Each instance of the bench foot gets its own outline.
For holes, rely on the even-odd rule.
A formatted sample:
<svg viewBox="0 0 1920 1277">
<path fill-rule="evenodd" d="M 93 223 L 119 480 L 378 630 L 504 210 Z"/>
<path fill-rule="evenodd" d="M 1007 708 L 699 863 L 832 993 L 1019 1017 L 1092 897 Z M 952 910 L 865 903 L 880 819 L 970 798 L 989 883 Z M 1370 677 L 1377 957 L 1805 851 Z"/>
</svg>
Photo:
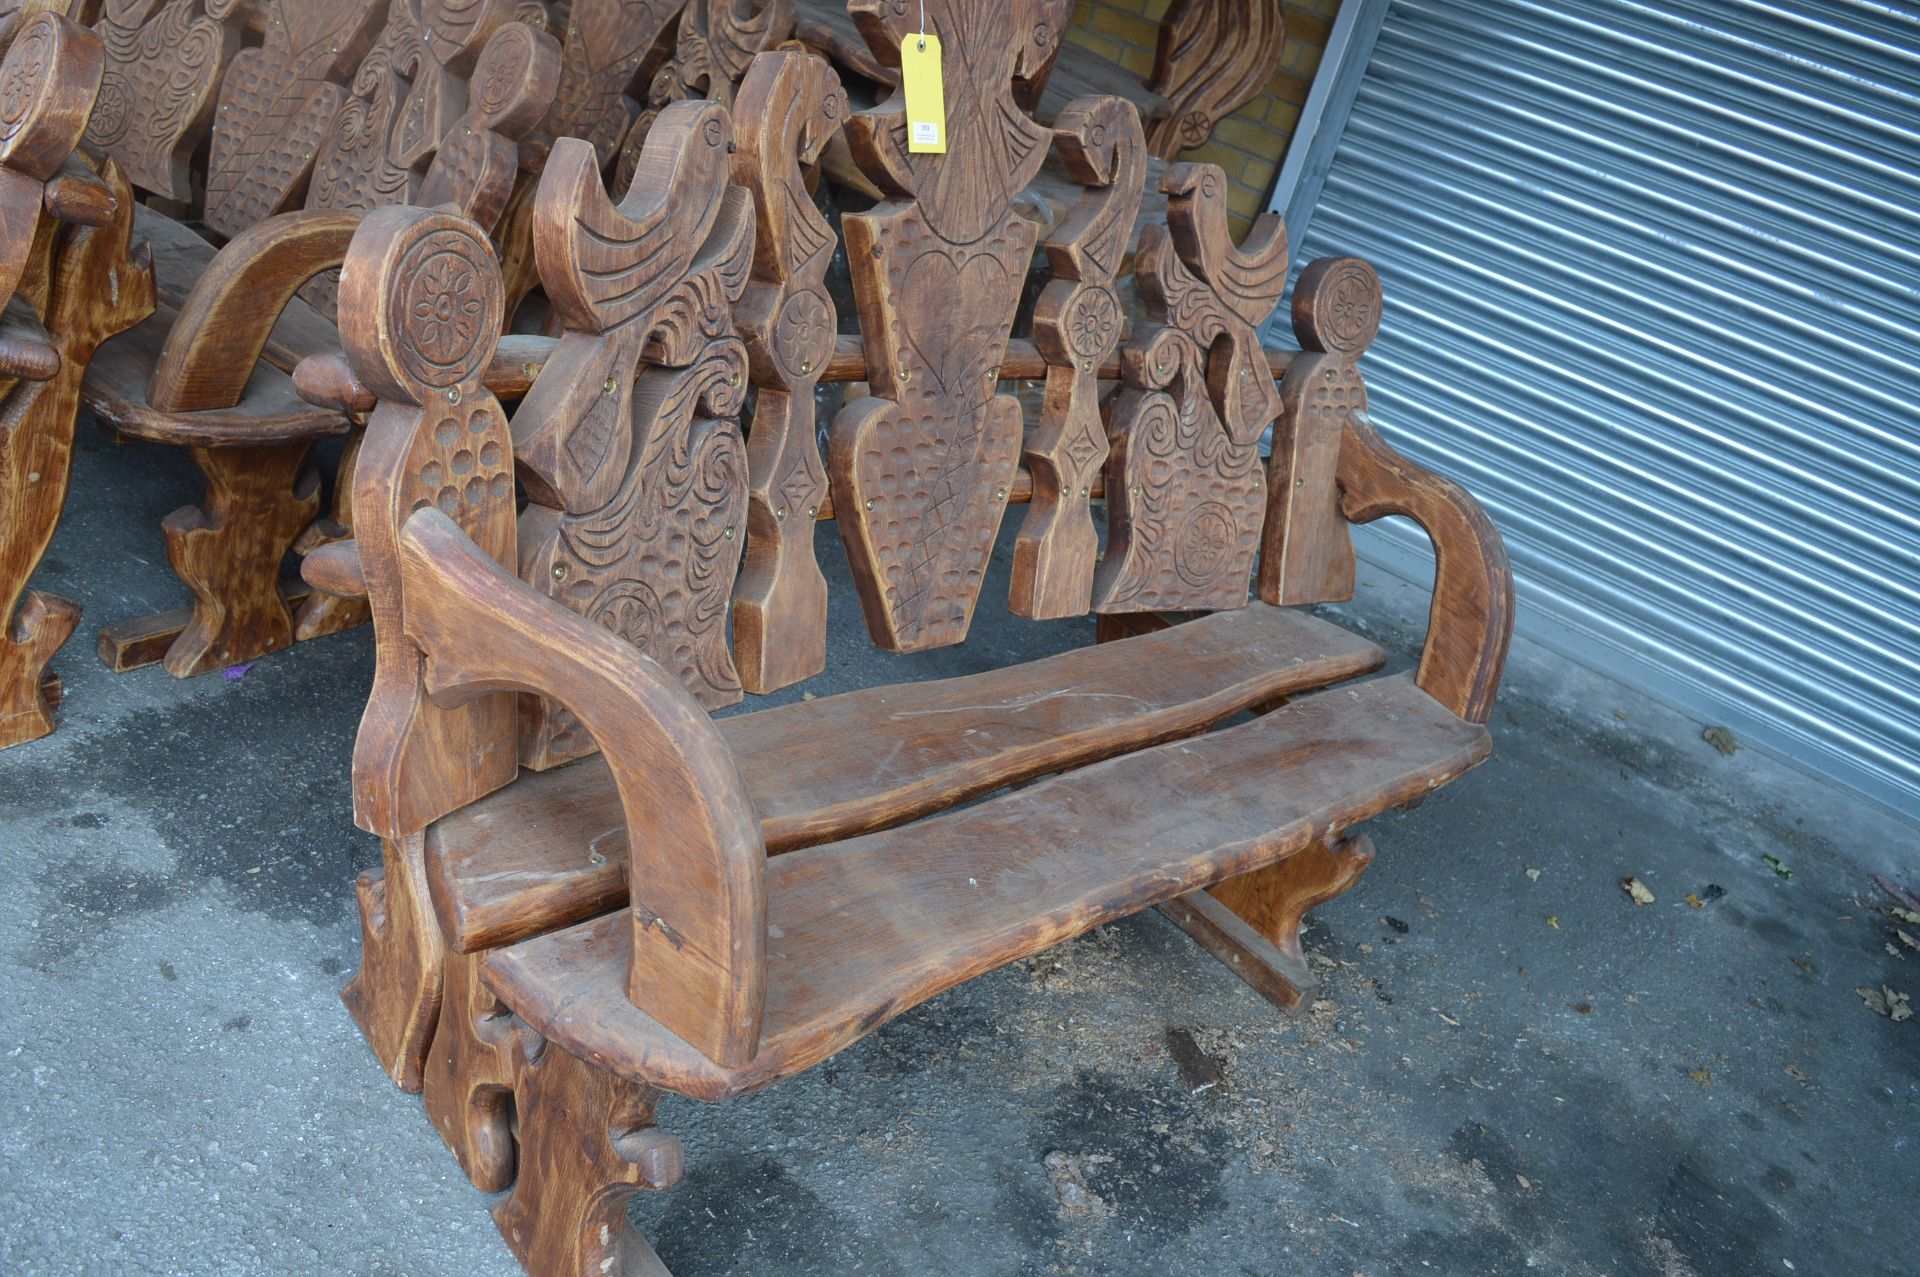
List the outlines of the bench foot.
<svg viewBox="0 0 1920 1277">
<path fill-rule="evenodd" d="M 637 1191 L 671 1189 L 683 1176 L 683 1153 L 679 1141 L 652 1125 L 659 1093 L 642 1084 L 623 1080 L 545 1041 L 524 1025 L 515 1025 L 518 1076 L 515 1088 L 519 1118 L 519 1171 L 514 1187 L 493 1209 L 496 1226 L 532 1277 L 672 1277 L 647 1242 L 627 1220 L 627 1204 Z"/>
<path fill-rule="evenodd" d="M 508 1008 L 482 984 L 479 965 L 486 954 L 448 953 L 445 958 L 441 1009 L 423 1071 L 423 1100 L 428 1117 L 476 1188 L 486 1192 L 501 1192 L 511 1186 L 515 1173 L 512 1018 Z"/>
<path fill-rule="evenodd" d="M 73 632 L 81 616 L 81 605 L 60 597 L 30 590 L 25 591 L 8 632 L 0 633 L 0 749 L 44 737 L 54 730 L 54 713 L 63 697 L 60 680 L 45 667 Z"/>
<path fill-rule="evenodd" d="M 400 840 L 383 839 L 383 869 L 363 872 L 354 884 L 362 921 L 363 965 L 342 991 L 342 999 L 386 1071 L 403 1090 L 421 1090 L 423 1064 L 440 1007 L 443 981 L 444 946 L 426 894 L 423 834 L 414 834 Z"/>
<path fill-rule="evenodd" d="M 173 677 L 192 677 L 284 649 L 294 642 L 294 622 L 278 580 L 287 551 L 318 510 L 318 474 L 305 470 L 308 442 L 242 447 L 195 447 L 190 452 L 207 479 L 207 493 L 202 505 L 181 507 L 162 521 L 168 554 L 177 574 L 196 596 L 186 627 L 168 638 L 161 662 Z M 155 649 L 178 618 L 171 613 L 107 627 L 99 639 L 102 659 L 117 672 L 150 663 Z"/>
<path fill-rule="evenodd" d="M 359 454 L 365 435 L 364 430 L 356 430 L 342 454 L 335 473 L 333 506 L 330 516 L 324 516 L 309 524 L 296 541 L 293 550 L 303 558 L 323 546 L 353 539 L 352 493 Z M 365 598 L 342 598 L 316 591 L 299 606 L 295 613 L 294 634 L 296 641 L 304 641 L 345 631 L 367 623 L 371 617 L 370 605 Z"/>
<path fill-rule="evenodd" d="M 1354 834 L 1333 844 L 1323 841 L 1268 867 L 1222 881 L 1207 891 L 1194 892 L 1161 905 L 1161 911 L 1256 990 L 1285 1011 L 1296 1012 L 1312 1002 L 1318 983 L 1304 958 L 1299 936 L 1306 912 L 1352 888 L 1372 862 L 1375 848 L 1365 835 Z"/>
</svg>

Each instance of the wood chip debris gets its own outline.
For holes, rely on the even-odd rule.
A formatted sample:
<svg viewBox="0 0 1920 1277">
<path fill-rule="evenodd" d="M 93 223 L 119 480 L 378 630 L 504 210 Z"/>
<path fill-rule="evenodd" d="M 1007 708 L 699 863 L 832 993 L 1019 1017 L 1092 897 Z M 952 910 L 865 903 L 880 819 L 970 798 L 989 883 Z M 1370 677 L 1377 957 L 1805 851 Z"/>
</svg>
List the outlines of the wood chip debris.
<svg viewBox="0 0 1920 1277">
<path fill-rule="evenodd" d="M 1871 986 L 1861 986 L 1856 991 L 1862 998 L 1868 1008 L 1877 1014 L 1885 1016 L 1897 1023 L 1913 1016 L 1909 995 L 1886 986 L 1876 989 Z"/>
</svg>

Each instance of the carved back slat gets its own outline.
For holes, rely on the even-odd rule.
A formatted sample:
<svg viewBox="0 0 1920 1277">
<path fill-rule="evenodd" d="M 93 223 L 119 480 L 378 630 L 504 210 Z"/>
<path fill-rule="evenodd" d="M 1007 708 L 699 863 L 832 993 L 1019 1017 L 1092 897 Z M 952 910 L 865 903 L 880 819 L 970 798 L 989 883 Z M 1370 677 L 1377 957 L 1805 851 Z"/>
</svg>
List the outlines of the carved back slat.
<svg viewBox="0 0 1920 1277">
<path fill-rule="evenodd" d="M 452 206 L 491 232 L 510 194 L 517 170 L 519 139 L 551 104 L 559 73 L 559 46 L 545 31 L 507 20 L 503 0 L 476 0 L 457 8 L 438 0 L 415 9 L 415 0 L 392 0 L 388 25 L 353 81 L 353 97 L 337 114 L 318 156 L 306 203 L 307 208 L 364 211 L 394 203 Z M 324 314 L 333 315 L 338 272 L 330 269 L 305 284 L 300 295 Z"/>
<path fill-rule="evenodd" d="M 1275 423 L 1269 472 L 1270 492 L 1259 574 L 1259 597 L 1273 604 L 1307 604 L 1351 598 L 1355 580 L 1354 554 L 1336 480 L 1345 423 L 1352 414 L 1367 414 L 1367 390 L 1356 363 L 1374 339 L 1382 312 L 1378 279 L 1369 264 L 1353 258 L 1323 258 L 1308 264 L 1296 284 L 1292 309 L 1293 329 L 1303 352 L 1290 366 L 1280 388 L 1282 409 Z"/>
<path fill-rule="evenodd" d="M 205 221 L 212 230 L 228 238 L 291 206 L 303 191 L 319 148 L 337 112 L 350 96 L 344 82 L 366 55 L 384 12 L 377 0 L 337 0 L 324 4 L 271 0 L 264 45 L 237 53 L 223 82 L 213 128 L 207 179 Z M 219 14 L 229 11 L 238 0 L 215 0 Z"/>
<path fill-rule="evenodd" d="M 1114 451 L 1108 474 L 1109 547 L 1095 577 L 1094 608 L 1103 613 L 1185 609 L 1218 610 L 1244 606 L 1265 510 L 1257 442 L 1280 406 L 1256 333 L 1284 289 L 1287 251 L 1284 227 L 1276 214 L 1262 215 L 1239 248 L 1231 240 L 1225 210 L 1225 177 L 1216 165 L 1181 164 L 1168 169 L 1161 186 L 1169 196 L 1168 225 L 1144 228 L 1136 257 L 1136 275 L 1150 318 L 1129 340 L 1121 364 L 1124 388 L 1113 409 L 1109 433 Z"/>
<path fill-rule="evenodd" d="M 1283 0 L 1173 0 L 1159 31 L 1154 68 L 1147 85 L 1168 99 L 1147 124 L 1150 153 L 1171 160 L 1185 150 L 1206 144 L 1215 126 L 1262 90 L 1280 64 L 1285 48 Z"/>
<path fill-rule="evenodd" d="M 665 54 L 663 40 L 687 0 L 572 0 L 562 41 L 562 79 L 554 103 L 529 140 L 533 167 L 538 170 L 558 138 L 582 138 L 594 148 L 599 166 L 613 159 L 640 107 L 634 95 L 651 77 L 650 57 Z"/>
<path fill-rule="evenodd" d="M 564 329 L 560 344 L 514 416 L 514 448 L 531 498 L 519 540 L 523 578 L 646 652 L 711 709 L 738 701 L 742 690 L 726 641 L 726 612 L 745 532 L 748 463 L 738 421 L 747 385 L 747 351 L 734 332 L 733 313 L 751 270 L 754 225 L 749 194 L 728 184 L 732 132 L 726 108 L 708 101 L 669 106 L 654 125 L 627 199 L 616 207 L 605 192 L 591 148 L 575 138 L 557 144 L 536 200 L 534 245 L 543 281 Z M 528 766 L 549 767 L 593 748 L 569 711 L 529 698 L 521 752 Z"/>
<path fill-rule="evenodd" d="M 746 690 L 764 694 L 821 672 L 826 660 L 827 584 L 813 553 L 814 520 L 826 497 L 827 479 L 816 436 L 814 390 L 833 350 L 838 317 L 824 281 L 838 241 L 806 190 L 803 166 L 814 162 L 847 116 L 846 93 L 826 60 L 791 50 L 757 58 L 741 87 L 736 116 L 744 122 L 734 162 L 735 180 L 752 192 L 757 222 L 753 272 L 738 312 L 758 394 L 747 444 L 750 481 L 746 555 L 734 599 L 734 655 Z"/>
<path fill-rule="evenodd" d="M 224 22 L 211 14 L 206 0 L 108 0 L 96 29 L 107 49 L 107 71 L 84 141 L 91 150 L 112 155 L 133 184 L 168 199 L 185 200 L 191 196 L 189 161 L 211 125 L 218 89 L 242 41 L 242 24 L 232 12 Z"/>
<path fill-rule="evenodd" d="M 1146 156 L 1144 136 L 1136 107 L 1116 97 L 1092 97 L 1071 102 L 1055 127 L 1056 145 L 1071 177 L 1084 188 L 1071 213 L 1052 231 L 1045 245 L 1052 276 L 1036 305 L 1032 331 L 1048 367 L 1040 420 L 1024 451 L 1033 479 L 1032 500 L 1015 545 L 1010 592 L 1011 611 L 1038 620 L 1083 615 L 1090 605 L 1098 541 L 1089 503 L 1091 486 L 1110 451 L 1099 408 L 1097 370 L 1121 342 L 1126 316 L 1114 286 L 1143 192 Z"/>
<path fill-rule="evenodd" d="M 616 163 L 615 189 L 624 189 L 630 182 L 651 124 L 663 108 L 673 102 L 708 98 L 732 107 L 736 90 L 756 54 L 775 48 L 794 33 L 794 0 L 690 0 L 680 17 L 673 53 L 650 77 L 644 109 L 628 131 Z"/>
<path fill-rule="evenodd" d="M 928 0 L 925 23 L 942 40 L 948 152 L 910 154 L 901 95 L 848 121 L 848 139 L 863 170 L 893 197 L 866 213 L 843 219 L 872 393 L 844 408 L 832 426 L 829 461 L 838 519 L 873 641 L 891 650 L 917 650 L 960 642 L 965 637 L 1017 465 L 1022 433 L 1019 401 L 997 393 L 997 375 L 1036 238 L 1035 228 L 1011 207 L 1044 161 L 1050 136 L 1014 104 L 1011 84 L 1050 56 L 1058 34 L 1038 19 L 1040 0 Z M 901 42 L 921 30 L 919 8 L 886 0 L 853 0 L 850 10 L 877 58 L 897 67 Z"/>
<path fill-rule="evenodd" d="M 487 693 L 451 709 L 432 703 L 422 681 L 422 653 L 407 637 L 407 601 L 400 574 L 398 533 L 409 514 L 430 504 L 454 520 L 483 551 L 505 566 L 514 563 L 516 515 L 510 438 L 505 415 L 481 379 L 502 327 L 502 288 L 492 246 L 471 219 L 399 204 L 369 213 L 353 238 L 342 286 L 343 339 L 354 374 L 379 398 L 355 469 L 353 504 L 357 544 L 376 631 L 375 676 L 354 753 L 355 817 L 361 827 L 387 838 L 400 839 L 510 781 L 517 772 L 515 695 Z"/>
</svg>

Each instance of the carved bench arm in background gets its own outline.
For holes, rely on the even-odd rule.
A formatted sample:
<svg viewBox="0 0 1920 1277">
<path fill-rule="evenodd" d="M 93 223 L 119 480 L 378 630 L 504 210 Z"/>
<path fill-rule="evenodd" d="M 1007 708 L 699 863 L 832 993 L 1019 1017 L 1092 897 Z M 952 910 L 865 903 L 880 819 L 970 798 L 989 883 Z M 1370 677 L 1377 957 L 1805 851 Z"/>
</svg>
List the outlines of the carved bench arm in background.
<svg viewBox="0 0 1920 1277">
<path fill-rule="evenodd" d="M 317 272 L 340 265 L 363 215 L 357 211 L 307 210 L 275 216 L 241 233 L 221 249 L 182 307 L 153 370 L 148 397 L 149 407 L 161 412 L 187 412 L 237 405 L 274 328 L 292 295 Z"/>
<path fill-rule="evenodd" d="M 765 849 L 751 802 L 720 732 L 692 696 L 639 650 L 530 588 L 491 559 L 448 517 L 430 505 L 408 517 L 398 546 L 408 636 L 426 655 L 425 688 L 435 703 L 448 708 L 489 692 L 516 691 L 546 696 L 570 708 L 599 744 L 618 786 L 626 816 L 631 862 L 633 953 L 628 994 L 636 1005 L 718 1063 L 736 1067 L 751 1059 L 757 1046 L 765 992 Z"/>
<path fill-rule="evenodd" d="M 1499 533 L 1479 503 L 1459 484 L 1426 470 L 1398 453 L 1382 439 L 1363 408 L 1347 415 L 1340 443 L 1337 470 L 1341 512 L 1354 524 L 1392 515 L 1408 516 L 1426 532 L 1434 547 L 1436 567 L 1428 631 L 1416 679 L 1423 690 L 1464 720 L 1483 724 L 1491 709 L 1509 647 L 1513 620 L 1514 594 L 1509 560 Z"/>
</svg>

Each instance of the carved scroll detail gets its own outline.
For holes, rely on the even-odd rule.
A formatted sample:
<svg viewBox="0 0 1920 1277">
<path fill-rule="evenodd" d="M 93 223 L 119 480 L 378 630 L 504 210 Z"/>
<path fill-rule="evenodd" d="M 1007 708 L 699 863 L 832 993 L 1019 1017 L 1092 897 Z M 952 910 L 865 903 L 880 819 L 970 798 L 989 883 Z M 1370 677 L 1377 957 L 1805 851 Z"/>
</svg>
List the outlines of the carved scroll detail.
<svg viewBox="0 0 1920 1277">
<path fill-rule="evenodd" d="M 649 136 L 634 185 L 618 207 L 605 194 L 591 148 L 576 138 L 557 143 L 535 205 L 535 249 L 544 283 L 564 328 L 562 339 L 514 418 L 515 449 L 531 499 L 519 546 L 522 578 L 649 653 L 709 708 L 735 703 L 742 692 L 726 642 L 726 612 L 744 536 L 748 464 L 737 421 L 747 385 L 747 353 L 733 331 L 733 313 L 752 267 L 753 221 L 748 193 L 727 185 L 732 137 L 726 110 L 713 102 L 686 102 L 668 107 Z M 524 709 L 521 756 L 528 766 L 549 767 L 594 748 L 569 711 L 530 697 Z"/>
<path fill-rule="evenodd" d="M 414 11 L 414 0 L 393 0 L 389 25 L 353 80 L 353 98 L 338 111 L 316 162 L 306 207 L 361 211 L 396 203 L 453 206 L 491 231 L 510 193 L 517 168 L 518 139 L 550 104 L 558 79 L 558 46 L 550 36 L 518 23 L 502 23 L 497 0 L 479 0 L 458 8 L 443 0 Z M 301 296 L 325 315 L 334 315 L 338 271 L 324 271 L 302 287 Z"/>
<path fill-rule="evenodd" d="M 570 137 L 587 140 L 602 163 L 614 157 L 639 109 L 630 92 L 637 83 L 644 83 L 646 63 L 686 0 L 573 0 L 562 42 L 562 75 L 555 102 L 528 142 L 534 169 L 538 169 L 557 139 Z"/>
<path fill-rule="evenodd" d="M 895 651 L 917 650 L 960 642 L 966 634 L 1018 461 L 1022 418 L 1017 400 L 996 393 L 998 371 L 1034 244 L 1036 228 L 1013 212 L 1012 200 L 1037 174 L 1051 136 L 1015 106 L 1011 86 L 1051 55 L 1058 34 L 1033 19 L 1037 0 L 928 0 L 925 23 L 943 42 L 949 150 L 944 154 L 910 154 L 903 102 L 899 96 L 848 121 L 848 138 L 863 170 L 895 198 L 843 221 L 874 393 L 843 408 L 831 430 L 829 460 L 839 522 L 873 641 Z M 849 8 L 877 58 L 897 66 L 900 41 L 920 29 L 919 7 L 888 0 L 855 0 Z"/>
<path fill-rule="evenodd" d="M 794 33 L 794 0 L 690 0 L 680 18 L 673 55 L 651 76 L 642 113 L 629 130 L 616 166 L 615 187 L 622 188 L 629 184 L 650 126 L 662 108 L 673 102 L 706 98 L 732 107 L 736 90 L 757 53 L 774 49 Z"/>
<path fill-rule="evenodd" d="M 134 185 L 169 198 L 182 200 L 191 196 L 189 161 L 211 124 L 216 92 L 242 39 L 237 24 L 209 17 L 204 0 L 109 0 L 95 29 L 107 49 L 107 69 L 85 139 L 87 147 L 113 155 Z"/>
<path fill-rule="evenodd" d="M 235 55 L 223 84 L 213 129 L 207 180 L 205 219 L 210 228 L 229 238 L 292 204 L 310 175 L 316 152 L 348 94 L 341 82 L 366 54 L 378 15 L 376 0 L 341 0 L 337 3 L 309 4 L 294 0 L 272 0 L 264 45 Z M 235 8 L 241 0 L 214 0 L 219 18 Z"/>
<path fill-rule="evenodd" d="M 1142 233 L 1135 269 L 1150 318 L 1127 344 L 1122 361 L 1123 387 L 1109 425 L 1114 451 L 1107 489 L 1110 544 L 1094 580 L 1094 610 L 1107 613 L 1174 609 L 1217 610 L 1244 606 L 1265 507 L 1257 441 L 1280 407 L 1256 333 L 1284 288 L 1287 252 L 1284 227 L 1276 214 L 1262 215 L 1242 248 L 1233 245 L 1227 223 L 1224 174 L 1214 165 L 1181 164 L 1168 169 L 1161 186 L 1170 196 L 1167 227 L 1149 226 Z"/>
<path fill-rule="evenodd" d="M 398 840 L 513 779 L 516 702 L 511 694 L 487 694 L 450 709 L 429 702 L 422 683 L 420 650 L 406 637 L 406 601 L 400 587 L 397 534 L 407 515 L 431 503 L 457 522 L 484 551 L 505 565 L 514 562 L 516 518 L 511 443 L 503 411 L 481 380 L 502 326 L 502 288 L 492 248 L 477 225 L 455 214 L 397 205 L 370 213 L 352 241 L 341 293 L 342 335 L 354 374 L 379 397 L 353 478 L 356 537 L 377 634 L 374 686 L 356 743 L 354 763 L 355 815 L 362 828 Z"/>
<path fill-rule="evenodd" d="M 1183 151 L 1206 144 L 1217 124 L 1259 93 L 1279 67 L 1285 47 L 1283 0 L 1174 0 L 1160 29 L 1155 65 L 1147 86 L 1169 99 L 1148 123 L 1148 144 L 1152 154 L 1172 161 Z"/>
<path fill-rule="evenodd" d="M 753 271 L 738 312 L 758 395 L 747 445 L 750 481 L 746 557 L 735 594 L 733 650 L 746 690 L 763 694 L 802 680 L 825 668 L 827 585 L 813 553 L 815 516 L 825 501 L 827 481 L 815 429 L 814 390 L 834 346 L 837 318 L 825 281 L 837 238 L 806 190 L 802 166 L 814 162 L 847 115 L 847 95 L 829 64 L 814 55 L 782 51 L 757 58 L 740 89 L 739 117 L 754 124 L 743 134 L 734 161 L 735 180 L 753 192 L 757 229 Z"/>
<path fill-rule="evenodd" d="M 1032 501 L 1015 545 L 1009 609 L 1036 620 L 1082 615 L 1090 606 L 1098 540 L 1089 505 L 1090 486 L 1110 451 L 1098 401 L 1097 370 L 1120 343 L 1125 317 L 1114 284 L 1141 199 L 1147 154 L 1137 109 L 1119 97 L 1076 99 L 1062 114 L 1055 130 L 1056 143 L 1070 176 L 1085 189 L 1071 212 L 1053 231 L 1045 245 L 1053 277 L 1036 303 L 1033 336 L 1049 366 L 1041 418 L 1024 451 L 1034 482 Z"/>
</svg>

